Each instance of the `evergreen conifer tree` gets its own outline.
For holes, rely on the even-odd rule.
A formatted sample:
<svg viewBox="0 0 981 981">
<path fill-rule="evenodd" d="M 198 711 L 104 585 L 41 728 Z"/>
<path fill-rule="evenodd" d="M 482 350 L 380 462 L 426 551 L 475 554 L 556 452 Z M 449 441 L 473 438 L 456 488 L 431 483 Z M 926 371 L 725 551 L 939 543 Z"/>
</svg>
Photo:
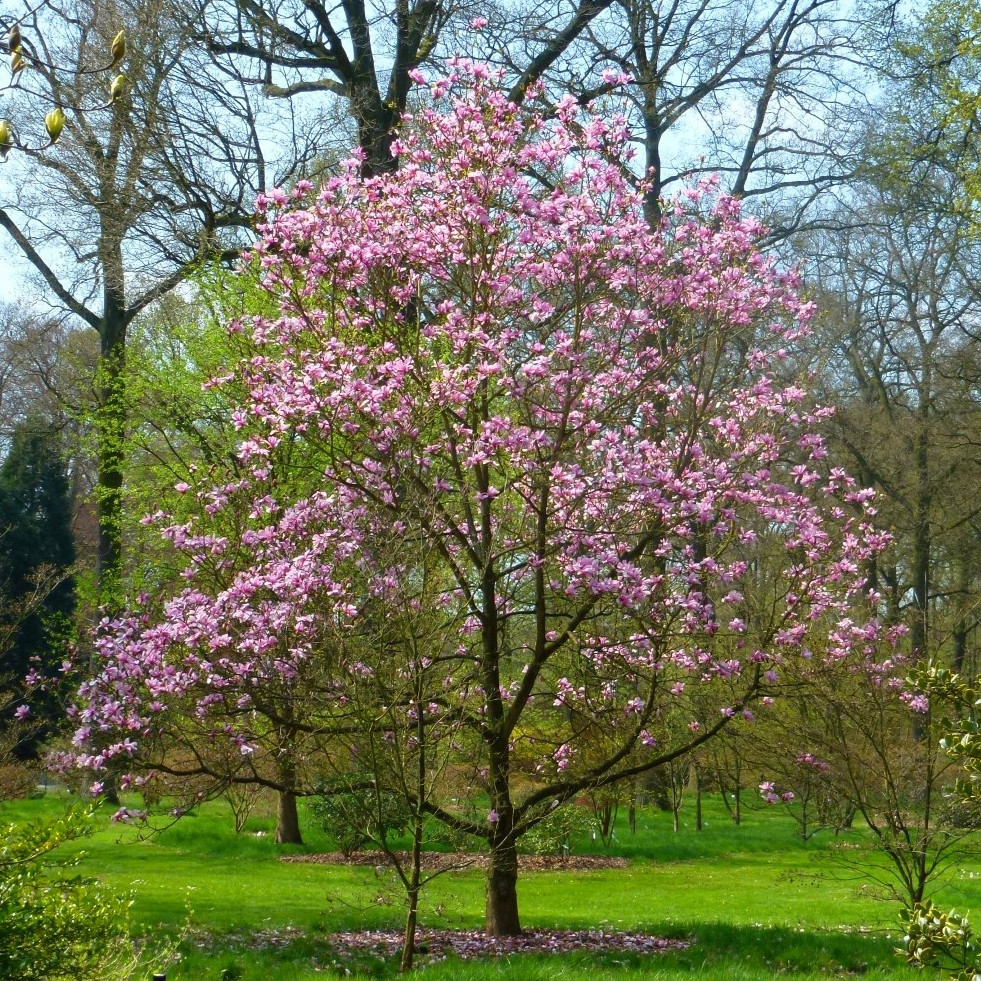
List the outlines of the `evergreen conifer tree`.
<svg viewBox="0 0 981 981">
<path fill-rule="evenodd" d="M 66 656 L 71 637 L 71 620 L 75 606 L 75 582 L 69 571 L 76 560 L 72 529 L 69 475 L 56 432 L 34 420 L 26 420 L 15 429 L 8 454 L 0 467 L 0 618 L 19 619 L 7 645 L 0 652 L 0 678 L 6 684 L 17 684 L 32 668 L 47 676 L 53 673 Z M 38 741 L 55 721 L 56 709 L 53 700 L 36 696 L 31 706 L 33 715 L 44 723 L 21 750 L 24 755 L 34 755 Z M 41 603 L 35 605 L 31 599 L 43 583 L 55 582 Z M 32 610 L 25 615 L 24 608 L 29 602 Z"/>
</svg>

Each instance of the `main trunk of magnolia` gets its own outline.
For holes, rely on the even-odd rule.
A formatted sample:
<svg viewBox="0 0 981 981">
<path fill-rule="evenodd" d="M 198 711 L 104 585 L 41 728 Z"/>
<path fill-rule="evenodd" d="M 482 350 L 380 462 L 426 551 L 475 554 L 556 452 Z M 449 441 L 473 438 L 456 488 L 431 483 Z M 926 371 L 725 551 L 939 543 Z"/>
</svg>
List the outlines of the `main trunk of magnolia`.
<svg viewBox="0 0 981 981">
<path fill-rule="evenodd" d="M 276 732 L 278 753 L 278 781 L 279 785 L 276 842 L 284 844 L 302 844 L 297 802 L 298 777 L 297 779 L 296 752 L 297 730 L 292 724 L 293 714 L 293 705 L 291 699 L 285 699 L 279 708 L 286 722 L 278 727 Z"/>
<path fill-rule="evenodd" d="M 299 820 L 296 794 L 289 791 L 280 790 L 278 796 L 278 806 L 276 840 L 278 844 L 303 844 Z"/>
<path fill-rule="evenodd" d="M 491 831 L 488 842 L 490 849 L 486 894 L 485 930 L 489 936 L 512 936 L 521 934 L 517 900 L 517 856 L 515 832 L 515 814 L 511 797 L 510 775 L 511 727 L 506 719 L 501 690 L 500 666 L 502 655 L 500 627 L 502 620 L 498 605 L 498 573 L 491 558 L 485 564 L 481 577 L 483 661 L 481 671 L 486 700 L 485 704 L 487 759 L 491 810 L 487 816 Z M 490 555 L 494 547 L 492 499 L 486 494 L 480 506 L 481 554 Z M 486 406 L 483 407 L 485 420 L 489 418 Z"/>
<path fill-rule="evenodd" d="M 513 936 L 521 934 L 517 895 L 518 862 L 516 845 L 513 836 L 509 836 L 504 840 L 492 840 L 486 886 L 486 904 L 485 927 L 486 933 L 491 936 Z"/>
</svg>

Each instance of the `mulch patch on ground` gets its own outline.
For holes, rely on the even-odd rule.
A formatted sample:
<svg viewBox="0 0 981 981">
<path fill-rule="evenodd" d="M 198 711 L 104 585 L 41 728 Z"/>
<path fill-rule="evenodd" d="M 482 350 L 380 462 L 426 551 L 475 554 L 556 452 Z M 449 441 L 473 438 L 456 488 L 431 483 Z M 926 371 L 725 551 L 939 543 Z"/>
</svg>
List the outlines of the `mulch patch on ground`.
<svg viewBox="0 0 981 981">
<path fill-rule="evenodd" d="M 686 950 L 690 943 L 683 940 L 662 938 L 639 932 L 609 932 L 598 930 L 573 931 L 567 930 L 530 930 L 517 937 L 489 937 L 479 930 L 421 929 L 417 932 L 416 951 L 420 962 L 434 962 L 453 956 L 465 960 L 506 956 L 513 954 L 551 954 L 586 952 L 597 954 L 624 953 L 651 955 L 673 950 Z M 362 930 L 340 932 L 323 936 L 332 957 L 343 961 L 368 956 L 389 960 L 399 956 L 403 940 L 401 932 L 396 930 Z M 225 935 L 220 939 L 207 933 L 198 934 L 194 940 L 199 949 L 213 950 L 219 947 L 258 950 L 283 948 L 306 935 L 299 928 L 286 928 Z"/>
<path fill-rule="evenodd" d="M 422 929 L 417 934 L 416 951 L 426 961 L 441 960 L 451 955 L 464 960 L 505 956 L 513 954 L 553 954 L 573 952 L 655 954 L 671 950 L 687 949 L 688 941 L 668 939 L 637 932 L 572 931 L 562 930 L 530 930 L 517 937 L 489 937 L 481 931 Z M 402 935 L 396 931 L 358 931 L 333 934 L 328 940 L 340 957 L 371 953 L 393 958 L 401 951 Z"/>
<path fill-rule="evenodd" d="M 586 855 L 561 856 L 557 855 L 519 855 L 519 868 L 523 871 L 587 871 L 627 867 L 629 860 L 621 857 Z M 345 856 L 339 852 L 299 854 L 280 856 L 280 862 L 303 863 L 368 866 L 378 867 L 393 864 L 390 856 L 380 851 L 364 851 Z M 424 852 L 422 856 L 422 867 L 428 871 L 440 871 L 471 868 L 486 868 L 488 855 L 479 853 L 450 853 Z M 409 853 L 397 853 L 401 862 L 408 865 L 410 858 Z"/>
</svg>

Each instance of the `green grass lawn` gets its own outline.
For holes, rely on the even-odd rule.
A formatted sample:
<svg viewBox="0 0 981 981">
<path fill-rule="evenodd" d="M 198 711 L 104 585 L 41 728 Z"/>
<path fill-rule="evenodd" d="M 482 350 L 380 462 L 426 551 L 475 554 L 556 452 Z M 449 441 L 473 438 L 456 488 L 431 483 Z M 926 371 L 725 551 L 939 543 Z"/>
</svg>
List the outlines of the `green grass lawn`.
<svg viewBox="0 0 981 981">
<path fill-rule="evenodd" d="M 905 969 L 891 951 L 900 938 L 896 904 L 878 900 L 862 868 L 845 868 L 834 857 L 830 835 L 801 842 L 794 823 L 776 809 L 751 810 L 737 828 L 716 801 L 707 802 L 705 830 L 671 831 L 670 816 L 651 808 L 641 811 L 636 835 L 621 827 L 611 852 L 631 858 L 628 868 L 593 871 L 525 872 L 518 882 L 524 927 L 630 929 L 692 940 L 689 950 L 648 957 L 624 954 L 532 957 L 525 955 L 478 963 L 453 961 L 425 966 L 420 974 L 431 979 L 553 979 L 712 978 L 754 981 L 778 974 L 795 979 L 850 976 L 890 979 L 945 976 Z M 307 843 L 301 848 L 276 846 L 272 814 L 252 817 L 242 835 L 235 835 L 228 807 L 218 802 L 148 838 L 108 822 L 110 808 L 100 812 L 97 833 L 84 843 L 83 871 L 132 896 L 136 932 L 155 938 L 187 929 L 180 962 L 167 968 L 168 979 L 243 981 L 304 981 L 350 971 L 353 977 L 391 976 L 394 965 L 367 956 L 341 963 L 330 948 L 329 934 L 339 930 L 398 928 L 402 919 L 401 897 L 389 872 L 368 867 L 283 863 L 283 853 L 328 850 L 333 846 L 308 816 L 304 826 Z M 478 929 L 483 914 L 483 878 L 478 869 L 447 874 L 432 882 L 423 896 L 422 926 Z M 981 861 L 964 859 L 933 897 L 942 906 L 981 910 Z M 4 805 L 3 816 L 14 820 L 58 812 L 65 802 L 51 795 L 43 800 Z M 586 841 L 577 851 L 602 853 L 601 843 Z"/>
</svg>

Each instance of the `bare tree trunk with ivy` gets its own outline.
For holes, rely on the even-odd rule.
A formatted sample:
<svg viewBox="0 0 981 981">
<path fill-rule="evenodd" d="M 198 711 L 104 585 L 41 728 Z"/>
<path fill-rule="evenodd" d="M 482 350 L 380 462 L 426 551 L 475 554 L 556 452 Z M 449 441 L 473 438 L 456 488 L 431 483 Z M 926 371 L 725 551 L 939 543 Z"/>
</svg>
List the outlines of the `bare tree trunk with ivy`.
<svg viewBox="0 0 981 981">
<path fill-rule="evenodd" d="M 97 444 L 98 602 L 112 611 L 118 604 L 123 569 L 122 502 L 130 411 L 124 381 L 128 331 L 135 317 L 192 275 L 204 260 L 232 258 L 249 241 L 251 213 L 256 193 L 296 173 L 298 163 L 312 155 L 309 139 L 300 129 L 280 145 L 290 149 L 282 161 L 267 160 L 269 145 L 258 138 L 262 110 L 240 86 L 211 84 L 203 56 L 193 49 L 189 30 L 163 0 L 84 0 L 66 12 L 50 4 L 37 4 L 20 23 L 26 69 L 43 102 L 67 109 L 67 121 L 53 146 L 27 89 L 10 89 L 3 97 L 22 144 L 45 148 L 10 158 L 0 196 L 0 224 L 40 281 L 39 299 L 96 332 L 100 340 L 100 360 L 92 407 Z M 109 100 L 103 73 L 92 69 L 105 64 L 121 27 L 127 39 L 125 56 L 116 67 L 122 72 Z"/>
</svg>

